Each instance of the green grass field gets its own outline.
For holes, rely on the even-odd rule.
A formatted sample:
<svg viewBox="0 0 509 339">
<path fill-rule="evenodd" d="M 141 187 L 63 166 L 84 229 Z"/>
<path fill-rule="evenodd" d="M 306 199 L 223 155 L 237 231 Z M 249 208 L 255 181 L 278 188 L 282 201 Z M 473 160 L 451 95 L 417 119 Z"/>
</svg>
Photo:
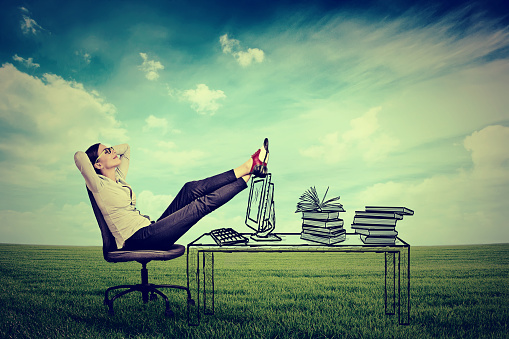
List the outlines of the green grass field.
<svg viewBox="0 0 509 339">
<path fill-rule="evenodd" d="M 115 316 L 109 316 L 102 302 L 105 288 L 123 283 L 138 283 L 140 265 L 136 263 L 111 264 L 104 261 L 100 247 L 64 247 L 13 245 L 0 245 L 0 338 L 318 338 L 507 338 L 509 331 L 509 244 L 496 245 L 436 247 L 411 247 L 411 317 L 409 326 L 398 325 L 397 316 L 384 315 L 384 255 L 374 253 L 258 253 L 216 254 L 215 283 L 216 287 L 215 314 L 202 317 L 200 327 L 188 327 L 184 292 L 168 292 L 176 317 L 164 318 L 164 304 L 162 299 L 143 304 L 139 293 L 115 301 Z M 170 262 L 153 262 L 149 264 L 149 277 L 152 283 L 186 284 L 186 262 L 184 256 Z"/>
</svg>

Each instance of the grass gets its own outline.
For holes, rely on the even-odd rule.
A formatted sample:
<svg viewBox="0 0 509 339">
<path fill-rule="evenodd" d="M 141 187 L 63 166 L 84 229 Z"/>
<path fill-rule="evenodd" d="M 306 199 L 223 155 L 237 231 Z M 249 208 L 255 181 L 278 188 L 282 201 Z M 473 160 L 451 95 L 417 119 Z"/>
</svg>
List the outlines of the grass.
<svg viewBox="0 0 509 339">
<path fill-rule="evenodd" d="M 496 245 L 435 247 L 413 247 L 411 253 L 411 320 L 408 326 L 398 325 L 397 316 L 384 315 L 384 258 L 381 253 L 257 253 L 215 254 L 215 280 L 216 290 L 215 315 L 203 316 L 199 327 L 188 327 L 184 292 L 168 292 L 175 316 L 172 320 L 164 317 L 164 304 L 161 299 L 143 304 L 138 292 L 115 301 L 115 316 L 107 316 L 107 307 L 102 304 L 105 289 L 109 286 L 139 282 L 139 263 L 110 264 L 104 261 L 100 247 L 65 247 L 14 245 L 0 245 L 0 338 L 303 338 L 507 338 L 509 317 L 509 244 Z M 170 262 L 152 262 L 148 265 L 150 282 L 186 285 L 186 265 L 185 256 Z"/>
</svg>

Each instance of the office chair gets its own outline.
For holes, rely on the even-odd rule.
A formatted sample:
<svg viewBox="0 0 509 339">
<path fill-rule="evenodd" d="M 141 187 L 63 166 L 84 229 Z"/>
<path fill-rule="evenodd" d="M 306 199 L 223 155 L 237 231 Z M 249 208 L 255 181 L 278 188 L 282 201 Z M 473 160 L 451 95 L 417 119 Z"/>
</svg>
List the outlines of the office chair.
<svg viewBox="0 0 509 339">
<path fill-rule="evenodd" d="M 122 250 L 117 250 L 115 239 L 108 227 L 91 191 L 87 189 L 88 193 L 101 233 L 103 241 L 103 257 L 107 262 L 116 263 L 121 262 L 136 261 L 142 264 L 141 273 L 141 284 L 133 285 L 120 285 L 108 288 L 105 293 L 104 304 L 109 307 L 108 315 L 114 315 L 113 302 L 122 296 L 132 292 L 138 291 L 142 293 L 142 299 L 144 303 L 148 302 L 150 293 L 150 300 L 157 300 L 157 295 L 161 296 L 166 302 L 165 316 L 169 317 L 173 317 L 175 313 L 170 309 L 168 297 L 160 291 L 159 288 L 169 288 L 185 290 L 187 293 L 187 304 L 189 309 L 189 305 L 194 305 L 194 301 L 191 297 L 190 290 L 186 287 L 174 285 L 156 285 L 148 283 L 148 271 L 146 267 L 147 263 L 153 260 L 159 260 L 163 261 L 175 259 L 183 255 L 186 247 L 175 243 L 169 250 L 136 250 L 132 251 Z M 115 295 L 110 299 L 108 293 L 118 289 L 128 289 Z"/>
</svg>

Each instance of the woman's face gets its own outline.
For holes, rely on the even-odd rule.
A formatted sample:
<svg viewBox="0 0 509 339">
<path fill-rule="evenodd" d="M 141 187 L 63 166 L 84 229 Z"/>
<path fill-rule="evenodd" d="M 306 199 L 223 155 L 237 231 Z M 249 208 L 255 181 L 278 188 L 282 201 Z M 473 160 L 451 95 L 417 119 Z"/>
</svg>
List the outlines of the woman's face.
<svg viewBox="0 0 509 339">
<path fill-rule="evenodd" d="M 98 157 L 94 166 L 100 170 L 105 169 L 115 168 L 120 165 L 121 161 L 117 155 L 115 150 L 111 147 L 109 148 L 102 144 L 100 144 L 98 148 Z"/>
</svg>

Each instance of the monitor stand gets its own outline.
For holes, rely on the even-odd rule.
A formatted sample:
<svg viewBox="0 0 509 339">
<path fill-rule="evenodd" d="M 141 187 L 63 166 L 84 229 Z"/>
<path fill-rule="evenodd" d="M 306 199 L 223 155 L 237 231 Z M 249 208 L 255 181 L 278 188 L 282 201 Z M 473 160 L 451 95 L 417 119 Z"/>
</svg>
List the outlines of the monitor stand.
<svg viewBox="0 0 509 339">
<path fill-rule="evenodd" d="M 253 234 L 252 234 L 250 238 L 256 241 L 280 241 L 282 240 L 279 236 L 270 233 L 266 235 L 260 235 L 257 233 Z"/>
</svg>

